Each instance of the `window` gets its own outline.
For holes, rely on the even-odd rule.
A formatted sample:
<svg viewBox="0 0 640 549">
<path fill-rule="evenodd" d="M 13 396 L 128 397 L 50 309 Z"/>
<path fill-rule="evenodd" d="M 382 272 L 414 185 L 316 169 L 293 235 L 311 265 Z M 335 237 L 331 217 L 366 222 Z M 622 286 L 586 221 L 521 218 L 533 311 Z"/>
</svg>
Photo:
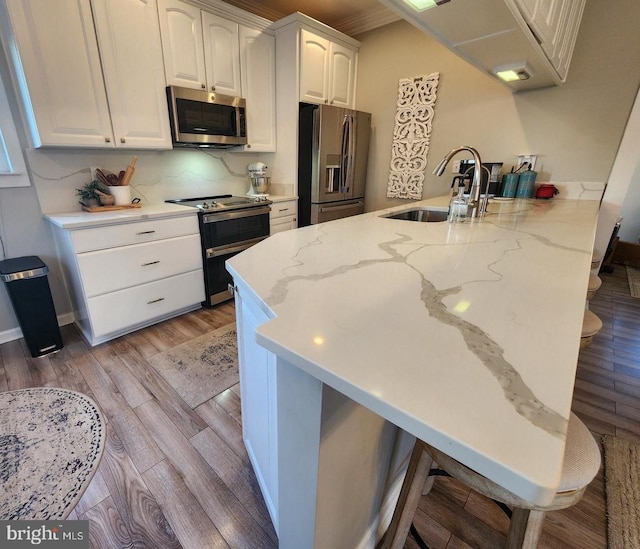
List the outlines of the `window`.
<svg viewBox="0 0 640 549">
<path fill-rule="evenodd" d="M 0 76 L 0 188 L 9 187 L 22 187 L 31 185 L 27 172 L 21 147 L 11 113 L 11 109 L 7 97 L 4 85 Z"/>
</svg>

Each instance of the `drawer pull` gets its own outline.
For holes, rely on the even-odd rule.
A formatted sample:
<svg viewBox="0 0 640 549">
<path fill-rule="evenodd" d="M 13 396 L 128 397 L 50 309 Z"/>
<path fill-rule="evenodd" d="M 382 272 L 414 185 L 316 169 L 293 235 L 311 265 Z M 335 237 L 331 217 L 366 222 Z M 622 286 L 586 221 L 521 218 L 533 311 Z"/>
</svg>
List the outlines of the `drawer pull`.
<svg viewBox="0 0 640 549">
<path fill-rule="evenodd" d="M 147 231 L 137 232 L 136 235 L 141 235 L 152 234 L 156 232 L 155 230 L 151 230 Z"/>
<path fill-rule="evenodd" d="M 146 263 L 144 263 L 140 266 L 148 266 L 156 264 L 158 264 L 161 262 L 158 260 L 150 262 Z"/>
<path fill-rule="evenodd" d="M 279 209 L 279 212 L 284 212 L 289 210 L 289 208 L 283 208 Z"/>
<path fill-rule="evenodd" d="M 154 300 L 152 300 L 147 302 L 147 304 L 151 304 L 163 301 L 166 298 L 162 297 Z"/>
</svg>

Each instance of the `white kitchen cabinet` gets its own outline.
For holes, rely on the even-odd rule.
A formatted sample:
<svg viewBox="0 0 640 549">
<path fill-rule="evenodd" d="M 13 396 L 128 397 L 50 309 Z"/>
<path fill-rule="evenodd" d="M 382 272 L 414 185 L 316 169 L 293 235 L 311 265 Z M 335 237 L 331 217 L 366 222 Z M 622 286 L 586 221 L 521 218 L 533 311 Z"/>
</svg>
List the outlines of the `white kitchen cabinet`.
<svg viewBox="0 0 640 549">
<path fill-rule="evenodd" d="M 329 64 L 330 59 L 329 54 L 329 50 L 330 44 L 329 40 L 302 28 L 300 34 L 300 81 L 299 85 L 300 91 L 300 100 L 305 102 L 320 103 L 326 103 L 328 96 Z"/>
<path fill-rule="evenodd" d="M 352 49 L 348 48 L 336 43 L 332 43 L 330 48 L 329 83 L 328 103 L 332 105 L 350 108 L 354 108 L 355 104 L 355 84 L 357 53 Z"/>
<path fill-rule="evenodd" d="M 240 45 L 240 61 L 242 80 L 242 95 L 247 101 L 247 126 L 248 144 L 243 148 L 249 152 L 275 152 L 276 146 L 275 50 L 275 37 L 255 29 L 240 25 L 239 33 Z"/>
<path fill-rule="evenodd" d="M 432 36 L 446 47 L 493 78 L 498 78 L 495 71 L 505 69 L 514 69 L 530 77 L 505 84 L 515 91 L 531 90 L 562 84 L 566 78 L 586 0 L 475 0 L 471 2 L 449 2 L 418 13 L 401 0 L 379 0 L 385 5 L 416 26 Z"/>
<path fill-rule="evenodd" d="M 172 145 L 165 88 L 164 69 L 156 4 L 155 0 L 92 0 L 93 11 L 112 124 L 116 147 L 142 149 L 171 149 Z"/>
<path fill-rule="evenodd" d="M 113 135 L 90 4 L 89 0 L 66 1 L 32 0 L 11 0 L 2 4 L 8 14 L 10 25 L 3 28 L 4 33 L 10 36 L 9 42 L 16 46 L 12 53 L 13 61 L 22 97 L 27 99 L 24 104 L 35 148 L 43 145 L 89 147 L 114 147 Z"/>
<path fill-rule="evenodd" d="M 155 0 L 61 0 L 54 2 L 43 0 L 12 0 L 1 5 L 7 13 L 3 31 L 10 46 L 13 74 L 19 86 L 34 147 L 47 146 L 150 148 L 158 149 L 171 147 L 166 100 L 163 90 L 163 72 Z"/>
<path fill-rule="evenodd" d="M 70 229 L 54 226 L 54 234 L 65 276 L 72 298 L 76 323 L 89 343 L 95 345 L 143 327 L 199 307 L 204 300 L 204 282 L 198 221 L 195 215 L 161 218 L 95 227 Z"/>
<path fill-rule="evenodd" d="M 237 23 L 203 11 L 202 16 L 205 68 L 207 86 L 208 90 L 232 96 L 242 96 L 239 42 L 239 27 Z"/>
<path fill-rule="evenodd" d="M 298 135 L 299 101 L 318 104 L 331 103 L 338 107 L 357 108 L 355 101 L 355 86 L 360 42 L 313 19 L 300 13 L 294 13 L 271 25 L 276 37 L 276 121 L 278 148 L 272 164 L 273 174 L 279 183 L 292 185 L 297 194 L 298 164 Z"/>
<path fill-rule="evenodd" d="M 570 3 L 566 0 L 514 0 L 531 26 L 535 33 L 542 47 L 549 56 L 552 54 L 558 41 L 558 36 L 560 28 L 561 14 L 565 7 Z"/>
<path fill-rule="evenodd" d="M 564 80 L 568 69 L 568 63 L 575 41 L 575 37 L 584 6 L 584 0 L 514 0 L 535 36 L 541 47 L 559 74 Z"/>
<path fill-rule="evenodd" d="M 277 445 L 278 435 L 276 387 L 276 356 L 257 344 L 255 340 L 256 327 L 270 319 L 251 298 L 246 288 L 238 281 L 234 290 L 239 357 L 239 373 L 242 396 L 241 403 L 243 440 L 275 529 L 278 531 L 278 456 Z"/>
<path fill-rule="evenodd" d="M 200 9 L 194 6 L 178 0 L 158 0 L 158 8 L 161 36 L 162 50 L 164 57 L 166 84 L 199 89 L 206 89 L 206 74 L 204 58 L 202 23 Z"/>
<path fill-rule="evenodd" d="M 247 102 L 247 133 L 249 142 L 245 147 L 235 149 L 236 152 L 274 152 L 276 148 L 275 111 L 275 40 L 271 32 L 265 32 L 263 25 L 251 26 L 240 23 L 240 14 L 230 11 L 228 17 L 200 9 L 196 6 L 179 0 L 158 0 L 162 46 L 165 62 L 166 84 L 198 89 L 206 89 L 227 95 L 244 97 Z"/>
<path fill-rule="evenodd" d="M 297 228 L 297 199 L 293 199 L 291 200 L 279 201 L 275 202 L 271 205 L 270 220 L 270 235 Z"/>
<path fill-rule="evenodd" d="M 239 40 L 239 27 L 238 23 L 199 9 L 198 7 L 179 0 L 159 0 L 158 4 L 162 44 L 165 62 L 166 84 L 197 89 L 204 89 L 234 96 L 241 96 Z"/>
<path fill-rule="evenodd" d="M 327 38 L 303 28 L 300 32 L 300 101 L 316 103 L 323 103 L 353 108 L 355 100 L 355 76 L 357 52 L 353 49 L 332 41 Z"/>
<path fill-rule="evenodd" d="M 577 0 L 574 2 L 570 2 L 563 21 L 561 21 L 561 41 L 552 61 L 562 79 L 566 79 L 576 40 L 585 5 L 585 0 Z"/>
</svg>

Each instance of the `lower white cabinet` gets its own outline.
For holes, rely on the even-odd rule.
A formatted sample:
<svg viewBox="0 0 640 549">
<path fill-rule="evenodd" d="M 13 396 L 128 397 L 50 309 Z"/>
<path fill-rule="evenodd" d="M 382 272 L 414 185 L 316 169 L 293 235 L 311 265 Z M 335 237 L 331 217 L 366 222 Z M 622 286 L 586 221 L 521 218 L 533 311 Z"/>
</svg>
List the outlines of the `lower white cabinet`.
<svg viewBox="0 0 640 549">
<path fill-rule="evenodd" d="M 143 327 L 199 307 L 204 300 L 204 283 L 198 222 L 195 215 L 181 217 L 163 218 L 88 228 L 66 229 L 55 227 L 54 233 L 68 287 L 73 301 L 76 323 L 89 343 L 95 345 Z"/>
<path fill-rule="evenodd" d="M 274 527 L 278 532 L 278 475 L 276 373 L 276 356 L 257 344 L 255 338 L 255 333 L 258 326 L 270 319 L 251 298 L 248 289 L 236 280 L 235 302 L 238 342 L 242 416 L 242 425 L 243 439 Z"/>
<path fill-rule="evenodd" d="M 270 220 L 270 234 L 274 234 L 285 231 L 297 228 L 297 199 L 274 202 L 271 207 Z"/>
<path fill-rule="evenodd" d="M 202 270 L 185 273 L 87 299 L 88 315 L 91 321 L 92 335 L 95 340 L 110 339 L 112 334 L 119 334 L 128 328 L 154 323 L 160 319 L 167 318 L 186 308 L 192 308 L 194 304 L 200 304 L 204 298 Z"/>
</svg>

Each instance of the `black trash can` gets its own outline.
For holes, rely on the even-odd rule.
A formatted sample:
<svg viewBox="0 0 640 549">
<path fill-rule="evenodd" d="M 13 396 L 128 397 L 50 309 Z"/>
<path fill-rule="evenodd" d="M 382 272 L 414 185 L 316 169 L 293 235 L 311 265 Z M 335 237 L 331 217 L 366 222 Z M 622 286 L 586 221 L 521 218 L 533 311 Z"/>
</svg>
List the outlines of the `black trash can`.
<svg viewBox="0 0 640 549">
<path fill-rule="evenodd" d="M 24 338 L 33 357 L 40 357 L 57 351 L 63 348 L 63 344 L 47 277 L 48 267 L 36 256 L 28 256 L 0 261 L 0 277 L 6 285 L 7 290 L 22 331 Z"/>
</svg>

